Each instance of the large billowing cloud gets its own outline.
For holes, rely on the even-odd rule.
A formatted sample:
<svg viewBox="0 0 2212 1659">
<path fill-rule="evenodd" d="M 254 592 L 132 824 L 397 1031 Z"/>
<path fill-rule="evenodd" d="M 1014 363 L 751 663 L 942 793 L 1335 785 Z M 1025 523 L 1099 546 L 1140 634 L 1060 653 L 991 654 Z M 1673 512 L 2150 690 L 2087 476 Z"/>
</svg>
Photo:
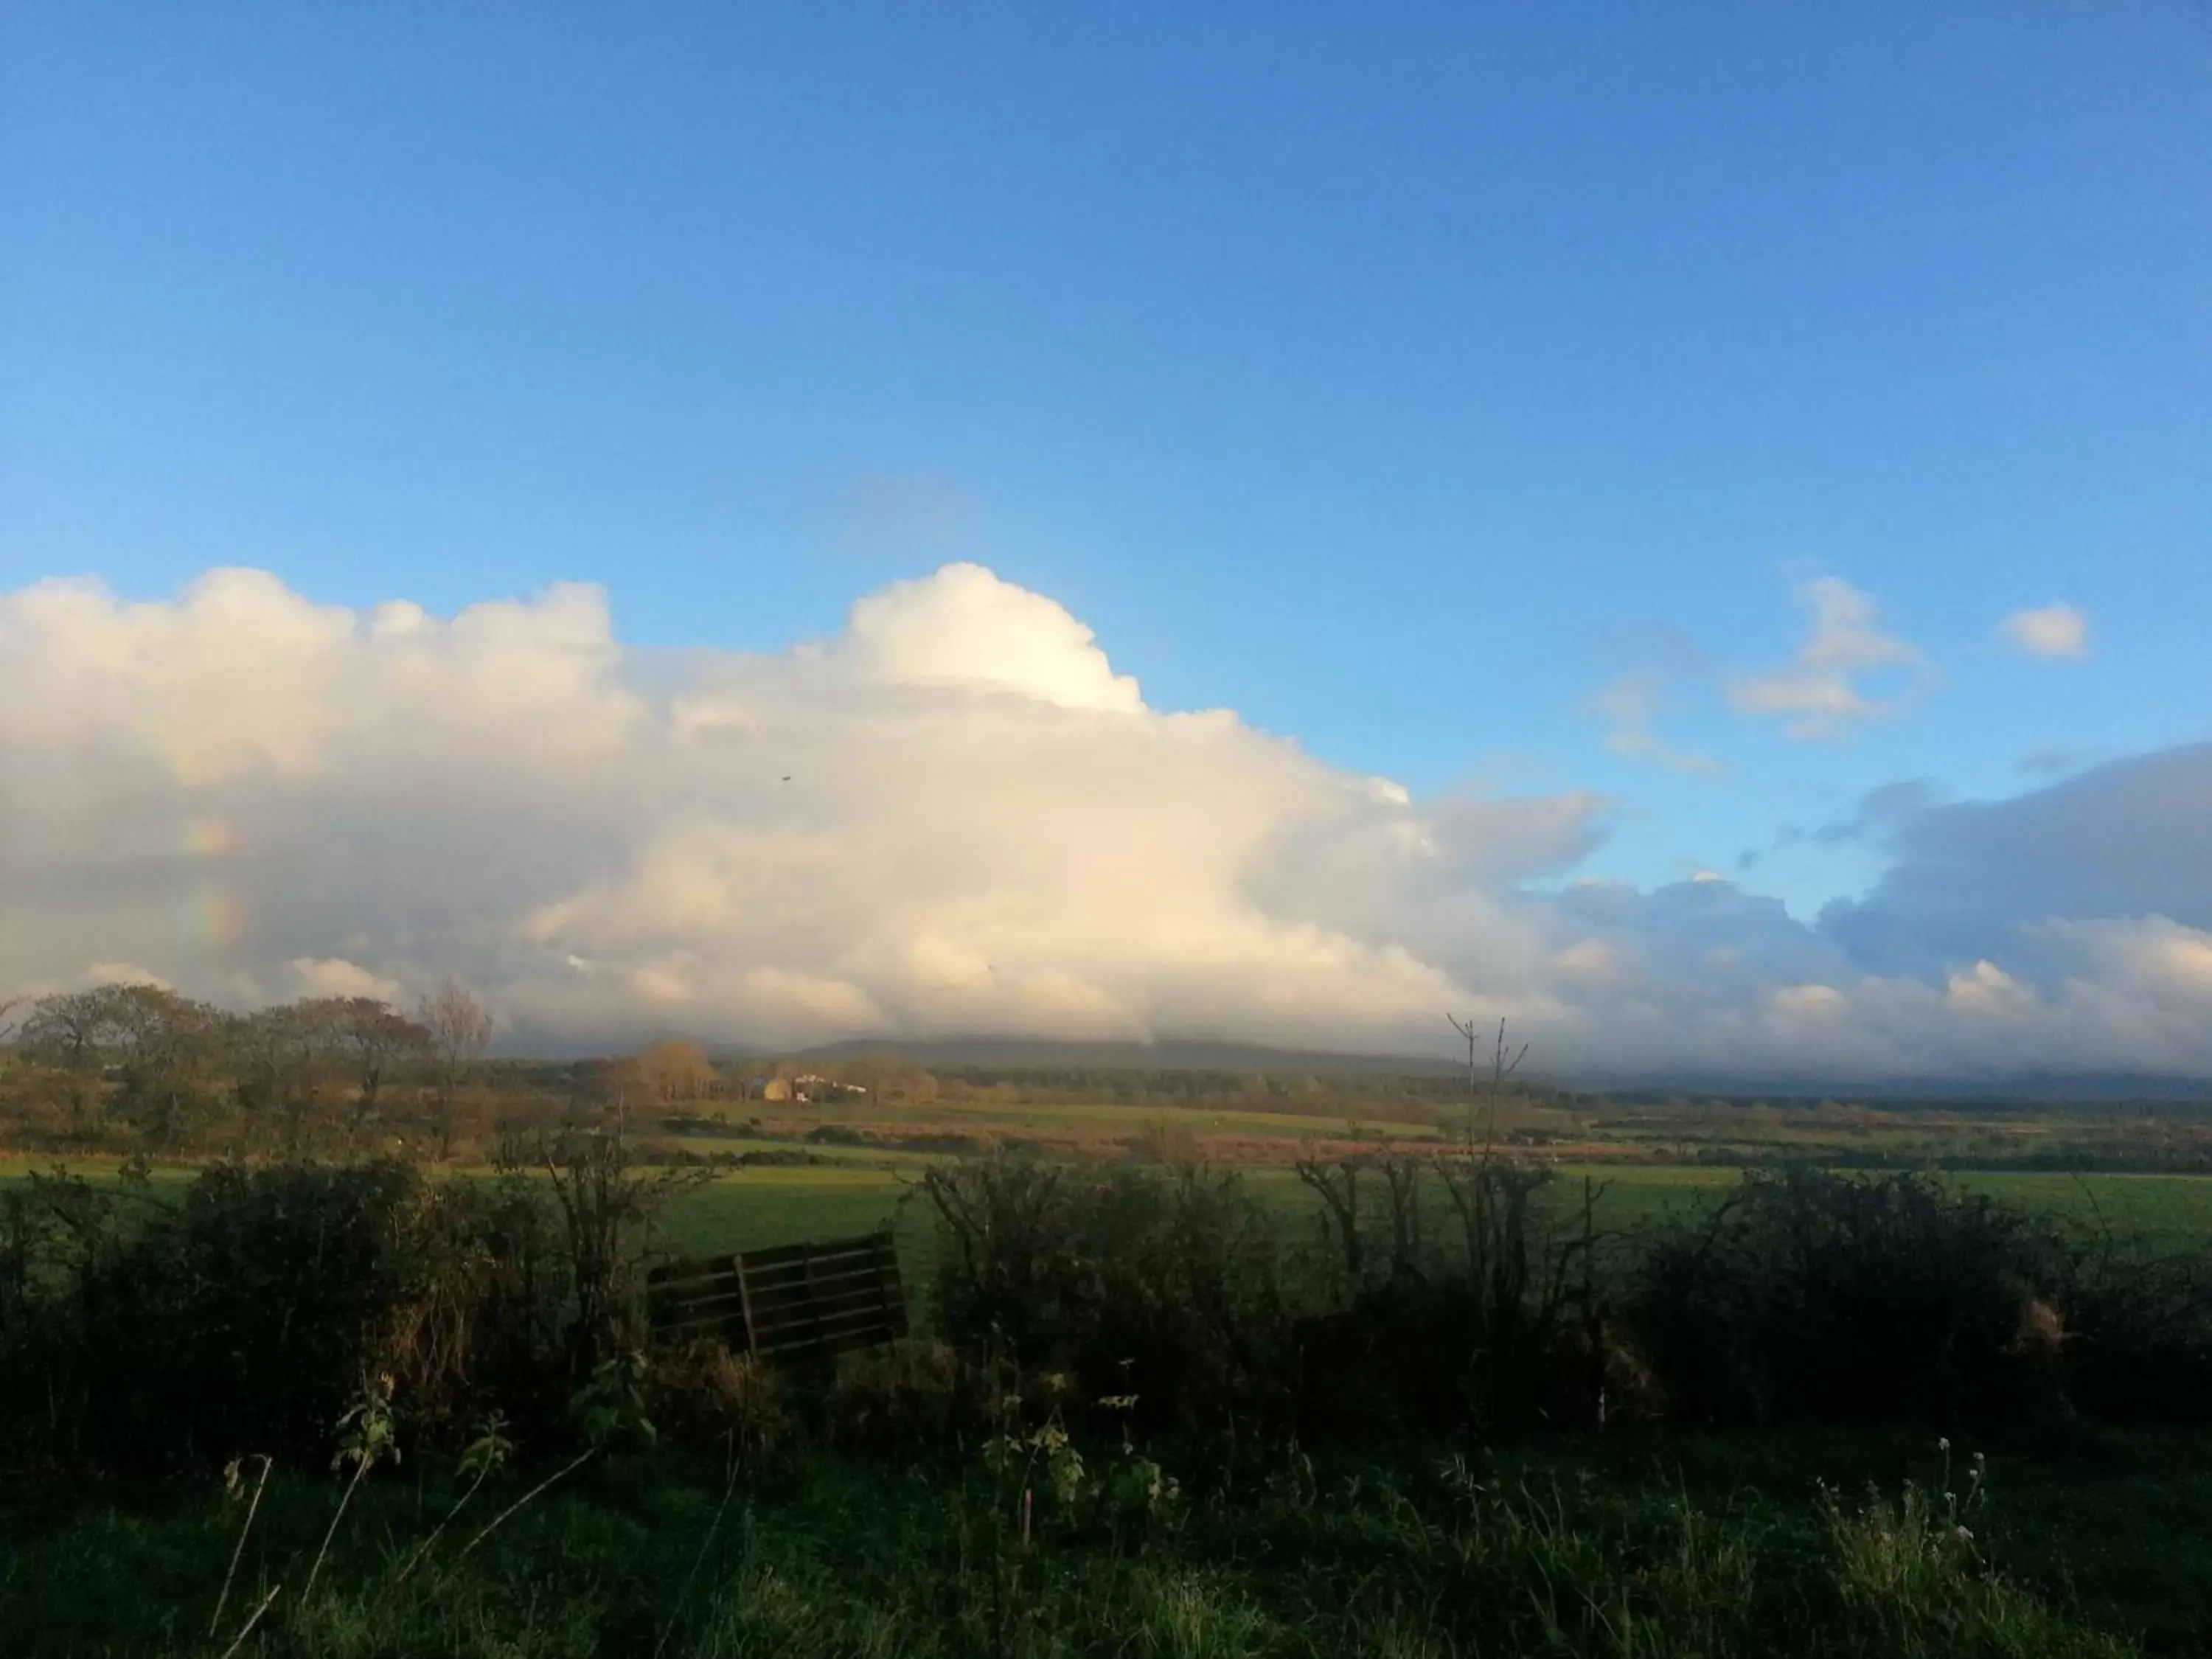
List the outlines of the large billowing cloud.
<svg viewBox="0 0 2212 1659">
<path fill-rule="evenodd" d="M 782 1047 L 849 1035 L 1222 1036 L 1317 1047 L 1436 1049 L 1445 1012 L 1511 1015 L 1559 1070 L 1724 1076 L 1956 1074 L 2021 1065 L 2212 1071 L 2212 910 L 2206 903 L 2207 751 L 2175 750 L 1989 808 L 1909 807 L 1881 819 L 1897 861 L 1881 887 L 1811 930 L 1729 883 L 1557 885 L 1602 838 L 1607 803 L 1595 795 L 1413 799 L 1390 781 L 1342 772 L 1224 712 L 1158 712 L 1062 606 L 969 565 L 863 598 L 840 635 L 775 654 L 645 659 L 621 646 L 597 590 L 569 586 L 438 619 L 402 603 L 364 612 L 315 605 L 264 573 L 216 571 L 171 603 L 125 604 L 95 584 L 46 583 L 0 598 L 0 994 L 129 970 L 231 1002 L 332 989 L 403 992 L 451 971 L 483 989 L 518 1042 L 618 1042 L 653 1030 Z M 1827 644 L 1773 708 L 1831 718 L 1859 714 L 1850 676 L 1899 654 L 1863 617 L 1824 614 Z"/>
</svg>

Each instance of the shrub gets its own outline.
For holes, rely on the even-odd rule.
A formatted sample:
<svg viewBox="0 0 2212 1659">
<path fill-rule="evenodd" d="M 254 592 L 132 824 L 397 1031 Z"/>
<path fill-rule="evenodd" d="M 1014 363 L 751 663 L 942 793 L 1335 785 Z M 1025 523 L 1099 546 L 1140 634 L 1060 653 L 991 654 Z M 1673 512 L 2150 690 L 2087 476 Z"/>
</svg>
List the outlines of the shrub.
<svg viewBox="0 0 2212 1659">
<path fill-rule="evenodd" d="M 1505 1159 L 1380 1158 L 1302 1168 L 1328 1209 L 1323 1257 L 1286 1261 L 1279 1238 L 1237 1176 L 1196 1166 L 1058 1168 L 1001 1156 L 925 1177 L 945 1233 L 938 1309 L 947 1337 L 972 1349 L 1002 1354 L 1022 1370 L 1065 1371 L 1079 1401 L 1134 1395 L 1143 1423 L 1217 1428 L 1240 1419 L 1268 1434 L 1361 1437 L 1416 1431 L 1503 1431 L 1593 1419 L 1602 1388 L 1606 1342 L 1596 1290 L 1587 1271 L 1595 1238 L 1536 1201 L 1544 1173 Z"/>
<path fill-rule="evenodd" d="M 1630 1329 L 1677 1420 L 1711 1423 L 1809 1417 L 1832 1420 L 1948 1420 L 2021 1415 L 2056 1407 L 2060 1379 L 2054 1355 L 2022 1334 L 2063 1300 L 2069 1257 L 2055 1226 L 1920 1174 L 1842 1176 L 1803 1169 L 1748 1174 L 1732 1197 L 1702 1217 L 1653 1237 L 1635 1263 L 1626 1311 Z"/>
<path fill-rule="evenodd" d="M 657 1353 L 649 1373 L 647 1396 L 651 1419 L 671 1441 L 697 1446 L 723 1444 L 733 1456 L 755 1461 L 783 1445 L 796 1428 L 781 1376 L 772 1367 L 750 1355 L 733 1353 L 725 1344 L 709 1340 Z"/>
<path fill-rule="evenodd" d="M 368 1376 L 384 1367 L 387 1339 L 402 1309 L 424 1291 L 421 1183 L 406 1166 L 380 1163 L 352 1168 L 210 1166 L 173 1208 L 148 1202 L 143 1210 L 74 1180 L 46 1180 L 10 1202 L 17 1234 L 40 1258 L 18 1261 L 16 1293 L 0 1313 L 0 1374 L 6 1376 L 8 1419 L 20 1437 L 44 1420 L 43 1443 L 17 1452 L 143 1469 L 221 1460 L 250 1451 L 320 1450 L 333 1422 Z M 50 1219 L 42 1242 L 29 1237 L 41 1207 Z"/>
<path fill-rule="evenodd" d="M 531 1428 L 559 1420 L 569 1390 L 563 1346 L 574 1301 L 573 1269 L 564 1257 L 546 1194 L 527 1180 L 426 1184 L 415 1237 L 422 1260 L 418 1291 L 395 1313 L 383 1364 L 392 1374 L 412 1434 L 442 1443 L 459 1443 L 471 1425 L 497 1410 Z"/>
<path fill-rule="evenodd" d="M 1003 1152 L 991 1158 L 929 1171 L 922 1182 L 944 1231 L 937 1311 L 945 1337 L 979 1352 L 1001 1354 L 1023 1368 L 1066 1372 L 1080 1400 L 1136 1394 L 1146 1421 L 1218 1424 L 1229 1412 L 1283 1413 L 1295 1365 L 1288 1312 L 1279 1280 L 1280 1246 L 1237 1176 L 1187 1167 L 1177 1170 L 1054 1168 Z"/>
<path fill-rule="evenodd" d="M 823 1404 L 828 1438 L 841 1448 L 904 1457 L 962 1440 L 979 1439 L 1003 1419 L 1019 1384 L 1006 1367 L 972 1357 L 941 1341 L 914 1340 L 847 1357 L 841 1364 Z"/>
<path fill-rule="evenodd" d="M 2203 1257 L 2159 1256 L 2103 1234 L 2080 1253 L 2062 1308 L 2037 1309 L 2042 1318 L 2023 1328 L 2023 1341 L 2062 1355 L 2069 1398 L 2081 1410 L 2112 1421 L 2203 1422 L 2212 1419 L 2212 1261 Z"/>
<path fill-rule="evenodd" d="M 1603 1304 L 1594 1274 L 1597 1243 L 1589 1202 L 1570 1211 L 1541 1201 L 1552 1176 L 1545 1169 L 1488 1152 L 1425 1158 L 1392 1156 L 1299 1165 L 1300 1178 L 1322 1198 L 1323 1241 L 1337 1280 L 1333 1306 L 1302 1322 L 1307 1419 L 1342 1430 L 1516 1432 L 1542 1423 L 1565 1427 L 1596 1419 L 1606 1383 Z"/>
<path fill-rule="evenodd" d="M 626 1352 L 642 1337 L 637 1276 L 659 1206 L 684 1180 L 672 1171 L 634 1172 L 617 1129 L 572 1131 L 541 1144 L 543 1177 L 516 1164 L 504 1180 L 429 1184 L 405 1164 L 211 1165 L 171 1205 L 134 1185 L 105 1188 L 70 1177 L 40 1177 L 0 1195 L 0 1462 L 20 1468 L 71 1466 L 152 1474 L 253 1454 L 319 1462 L 339 1413 L 372 1382 L 391 1393 L 410 1438 L 453 1444 L 495 1408 L 529 1432 L 565 1432 L 563 1405 L 610 1355 Z"/>
<path fill-rule="evenodd" d="M 637 1291 L 639 1273 L 651 1248 L 653 1231 L 672 1198 L 707 1178 L 700 1170 L 672 1167 L 646 1168 L 627 1132 L 627 1115 L 619 1109 L 603 1116 L 579 1115 L 562 1125 L 505 1140 L 496 1160 L 512 1191 L 534 1191 L 541 1170 L 568 1284 L 569 1314 L 565 1341 L 567 1382 L 580 1387 L 609 1356 L 630 1352 L 645 1343 L 647 1334 Z"/>
</svg>

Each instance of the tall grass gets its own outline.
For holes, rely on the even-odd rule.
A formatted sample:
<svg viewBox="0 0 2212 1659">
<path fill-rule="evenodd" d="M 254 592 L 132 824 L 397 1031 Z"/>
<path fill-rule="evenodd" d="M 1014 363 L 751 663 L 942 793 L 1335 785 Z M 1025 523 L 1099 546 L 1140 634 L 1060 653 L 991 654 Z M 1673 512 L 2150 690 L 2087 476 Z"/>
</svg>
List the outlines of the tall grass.
<svg viewBox="0 0 2212 1659">
<path fill-rule="evenodd" d="M 713 1487 L 659 1467 L 608 1465 L 598 1485 L 536 1505 L 453 1572 L 400 1583 L 416 1509 L 404 1490 L 364 1486 L 356 1520 L 313 1601 L 280 1595 L 240 1651 L 308 1656 L 435 1653 L 523 1659 L 583 1654 L 793 1656 L 1526 1654 L 1570 1656 L 2005 1656 L 2039 1659 L 2135 1653 L 2131 1641 L 2005 1571 L 1980 1538 L 1963 1543 L 1940 1494 L 1914 1487 L 1848 1504 L 1833 1498 L 1694 1497 L 1680 1489 L 1445 1460 L 1316 1474 L 1285 1464 L 1255 1486 L 1152 1498 L 1149 1524 L 1136 1528 L 1104 1463 L 1036 1488 L 1028 1510 L 1007 1504 L 1024 1470 L 981 1448 L 915 1473 L 811 1461 Z M 30 1544 L 0 1592 L 12 1652 L 105 1655 L 219 1651 L 195 1625 L 228 1547 L 220 1515 L 190 1509 L 161 1516 L 89 1516 Z M 330 1495 L 294 1480 L 282 1483 L 240 1601 L 252 1607 L 301 1567 Z"/>
<path fill-rule="evenodd" d="M 277 1472 L 239 1514 L 183 1507 L 22 1528 L 0 1584 L 0 1626 L 12 1651 L 278 1653 L 1474 1654 L 2104 1655 L 2130 1650 L 2006 1567 L 1981 1478 L 1738 1500 L 1514 1474 L 1496 1449 L 1564 1431 L 1589 1442 L 1711 1424 L 1884 1423 L 2010 1431 L 2113 1417 L 2203 1413 L 2212 1311 L 2200 1269 L 2041 1223 L 1926 1176 L 1754 1173 L 1710 1209 L 1635 1238 L 1601 1236 L 1594 1203 L 1544 1202 L 1542 1170 L 1474 1152 L 1316 1166 L 1326 1227 L 1300 1240 L 1231 1172 L 991 1158 L 931 1170 L 921 1188 L 940 1231 L 932 1334 L 817 1373 L 780 1371 L 713 1346 L 645 1353 L 638 1280 L 670 1183 L 634 1165 L 613 1122 L 542 1139 L 500 1179 L 434 1185 L 401 1164 L 216 1166 L 173 1206 L 52 1177 L 0 1196 L 0 1431 L 13 1497 L 68 1508 L 87 1476 L 164 1474 L 173 1494 L 208 1492 L 226 1461 L 266 1458 Z M 1364 1470 L 1316 1463 L 1332 1447 L 1370 1448 Z"/>
</svg>

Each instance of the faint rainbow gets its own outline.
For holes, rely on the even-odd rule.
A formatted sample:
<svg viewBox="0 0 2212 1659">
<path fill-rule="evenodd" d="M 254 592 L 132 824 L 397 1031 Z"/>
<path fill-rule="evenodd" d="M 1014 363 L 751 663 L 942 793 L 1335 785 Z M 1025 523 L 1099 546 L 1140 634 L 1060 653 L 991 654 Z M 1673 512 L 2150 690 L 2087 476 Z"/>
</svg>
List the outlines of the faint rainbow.
<svg viewBox="0 0 2212 1659">
<path fill-rule="evenodd" d="M 223 819 L 208 815 L 188 818 L 184 827 L 183 848 L 191 872 L 185 899 L 185 925 L 197 944 L 211 951 L 228 954 L 244 940 L 246 927 L 244 908 L 228 878 L 228 866 L 239 842 L 234 828 Z"/>
</svg>

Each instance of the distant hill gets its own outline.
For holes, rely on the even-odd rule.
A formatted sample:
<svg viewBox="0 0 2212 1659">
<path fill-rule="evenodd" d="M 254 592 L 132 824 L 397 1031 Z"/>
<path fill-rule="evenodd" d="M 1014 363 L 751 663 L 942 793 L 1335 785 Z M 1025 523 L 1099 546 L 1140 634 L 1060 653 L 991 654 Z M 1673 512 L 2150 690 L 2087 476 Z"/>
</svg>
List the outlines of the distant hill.
<svg viewBox="0 0 2212 1659">
<path fill-rule="evenodd" d="M 1054 1041 L 974 1036 L 922 1041 L 849 1040 L 802 1051 L 790 1057 L 800 1062 L 823 1062 L 894 1056 L 921 1067 L 979 1066 L 1019 1068 L 1083 1067 L 1141 1071 L 1228 1071 L 1298 1074 L 1453 1076 L 1464 1067 L 1432 1058 L 1306 1051 L 1226 1042 L 1170 1040 L 1154 1043 Z"/>
<path fill-rule="evenodd" d="M 2033 1109 L 2075 1105 L 2212 1109 L 2212 1079 L 2154 1074 L 2025 1072 L 1972 1077 L 1847 1079 L 1800 1075 L 1756 1078 L 1697 1076 L 1626 1078 L 1615 1075 L 1547 1079 L 1582 1094 L 1620 1105 L 1676 1098 L 1803 1105 L 1825 1101 L 1856 1103 L 1893 1109 L 1914 1107 Z"/>
<path fill-rule="evenodd" d="M 1522 1077 L 1528 1082 L 1625 1103 L 1680 1097 L 1715 1100 L 1814 1101 L 1836 1098 L 1893 1106 L 1956 1103 L 1989 1108 L 2008 1103 L 2025 1108 L 2080 1103 L 2212 1107 L 2212 1079 L 2151 1073 L 2017 1072 L 1967 1077 L 1878 1078 L 1776 1073 L 1756 1076 L 1654 1071 L 1644 1073 L 1580 1068 L 1570 1060 L 1540 1065 L 1534 1054 Z M 772 1058 L 815 1063 L 895 1056 L 921 1068 L 1087 1069 L 1141 1072 L 1243 1072 L 1297 1076 L 1452 1078 L 1463 1075 L 1463 1063 L 1432 1055 L 1395 1055 L 1297 1049 L 1223 1040 L 1173 1039 L 1157 1042 L 1060 1041 L 973 1034 L 938 1039 L 854 1039 L 793 1052 L 769 1050 L 752 1044 L 713 1044 L 708 1051 L 721 1060 Z M 508 1057 L 574 1060 L 634 1051 L 651 1038 L 643 1035 L 622 1048 L 585 1048 L 544 1033 L 515 1033 L 500 1048 Z"/>
<path fill-rule="evenodd" d="M 2212 1103 L 2212 1079 L 2145 1073 L 2020 1072 L 1964 1078 L 1842 1079 L 1802 1075 L 1755 1078 L 1652 1074 L 1643 1077 L 1578 1073 L 1571 1065 L 1558 1068 L 1530 1066 L 1524 1074 L 1530 1082 L 1622 1099 L 1680 1095 L 1717 1099 L 1815 1100 L 1830 1098 L 1891 1103 L 1954 1102 L 2038 1106 L 2077 1103 Z M 1027 1068 L 1083 1067 L 1115 1070 L 1261 1072 L 1279 1074 L 1446 1077 L 1463 1076 L 1464 1064 L 1434 1057 L 1308 1051 L 1224 1041 L 1176 1039 L 1153 1043 L 1055 1041 L 977 1036 L 925 1041 L 856 1040 L 811 1048 L 792 1058 L 818 1062 L 895 1055 L 916 1066 Z"/>
</svg>

